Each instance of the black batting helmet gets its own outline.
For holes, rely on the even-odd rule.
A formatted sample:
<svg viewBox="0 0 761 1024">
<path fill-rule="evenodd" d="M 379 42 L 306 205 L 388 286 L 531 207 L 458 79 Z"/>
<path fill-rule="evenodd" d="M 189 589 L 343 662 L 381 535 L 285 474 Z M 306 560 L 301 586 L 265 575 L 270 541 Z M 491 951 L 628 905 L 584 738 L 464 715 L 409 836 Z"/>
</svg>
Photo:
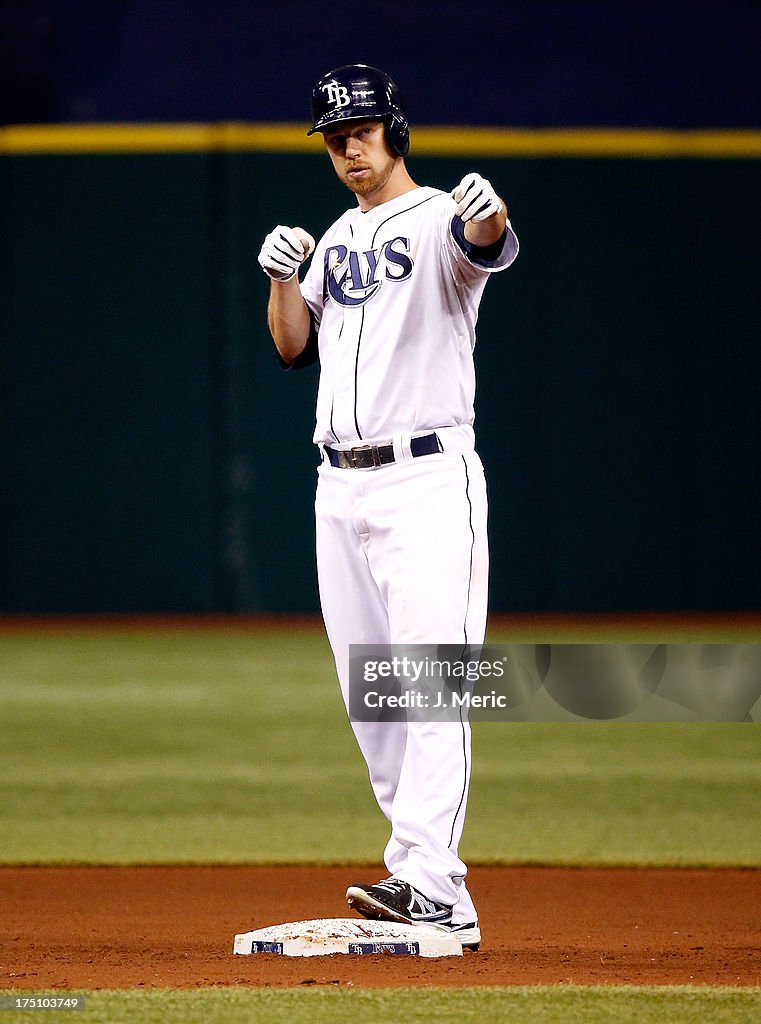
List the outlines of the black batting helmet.
<svg viewBox="0 0 761 1024">
<path fill-rule="evenodd" d="M 312 95 L 313 125 L 307 135 L 321 131 L 335 123 L 348 120 L 369 119 L 378 119 L 383 121 L 386 127 L 389 144 L 396 155 L 405 156 L 409 149 L 409 126 L 401 104 L 398 88 L 389 75 L 379 69 L 361 64 L 354 64 L 340 67 L 321 77 L 314 87 Z"/>
</svg>

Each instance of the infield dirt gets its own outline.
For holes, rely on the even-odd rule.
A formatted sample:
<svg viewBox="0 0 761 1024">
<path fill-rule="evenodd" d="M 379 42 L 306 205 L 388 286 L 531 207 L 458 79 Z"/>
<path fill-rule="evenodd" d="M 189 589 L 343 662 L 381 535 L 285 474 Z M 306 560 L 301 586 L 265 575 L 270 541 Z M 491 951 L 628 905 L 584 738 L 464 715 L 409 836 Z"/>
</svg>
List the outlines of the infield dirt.
<svg viewBox="0 0 761 1024">
<path fill-rule="evenodd" d="M 585 869 L 475 866 L 468 879 L 480 910 L 483 942 L 480 952 L 437 961 L 408 957 L 348 957 L 288 958 L 276 955 L 232 956 L 233 934 L 283 922 L 321 917 L 352 916 L 342 897 L 348 883 L 375 881 L 384 874 L 378 867 L 264 866 L 52 867 L 1 867 L 2 927 L 0 938 L 0 988 L 46 989 L 235 986 L 345 985 L 350 986 L 437 985 L 628 984 L 761 985 L 761 870 Z"/>
</svg>

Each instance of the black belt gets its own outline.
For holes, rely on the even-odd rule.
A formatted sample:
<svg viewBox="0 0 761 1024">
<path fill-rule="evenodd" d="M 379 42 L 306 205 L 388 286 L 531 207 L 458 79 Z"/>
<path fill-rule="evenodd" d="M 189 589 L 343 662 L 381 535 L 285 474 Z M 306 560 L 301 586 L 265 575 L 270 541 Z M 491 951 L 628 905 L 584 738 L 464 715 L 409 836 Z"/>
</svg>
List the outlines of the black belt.
<svg viewBox="0 0 761 1024">
<path fill-rule="evenodd" d="M 389 464 L 395 462 L 394 447 L 392 443 L 378 445 L 366 444 L 346 450 L 339 450 L 324 445 L 324 450 L 331 465 L 336 468 L 366 469 Z M 436 432 L 426 435 L 412 438 L 410 444 L 411 455 L 415 458 L 444 451 Z"/>
</svg>

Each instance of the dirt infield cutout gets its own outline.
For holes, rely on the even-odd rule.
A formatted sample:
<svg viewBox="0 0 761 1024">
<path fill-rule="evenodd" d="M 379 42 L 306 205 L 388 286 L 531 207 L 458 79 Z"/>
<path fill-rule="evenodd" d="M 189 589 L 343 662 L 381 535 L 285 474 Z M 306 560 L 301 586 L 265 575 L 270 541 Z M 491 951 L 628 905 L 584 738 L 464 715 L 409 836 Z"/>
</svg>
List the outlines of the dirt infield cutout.
<svg viewBox="0 0 761 1024">
<path fill-rule="evenodd" d="M 163 987 L 344 985 L 361 986 L 591 984 L 672 984 L 761 986 L 761 869 L 580 869 L 484 866 L 472 868 L 469 880 L 480 911 L 483 942 L 480 952 L 441 960 L 423 960 L 414 957 L 338 956 L 296 959 L 274 955 L 232 956 L 233 935 L 242 931 L 300 919 L 349 915 L 342 896 L 348 883 L 377 880 L 379 867 L 274 866 L 38 867 L 0 867 L 3 927 L 0 936 L 0 988 L 46 989 Z"/>
</svg>

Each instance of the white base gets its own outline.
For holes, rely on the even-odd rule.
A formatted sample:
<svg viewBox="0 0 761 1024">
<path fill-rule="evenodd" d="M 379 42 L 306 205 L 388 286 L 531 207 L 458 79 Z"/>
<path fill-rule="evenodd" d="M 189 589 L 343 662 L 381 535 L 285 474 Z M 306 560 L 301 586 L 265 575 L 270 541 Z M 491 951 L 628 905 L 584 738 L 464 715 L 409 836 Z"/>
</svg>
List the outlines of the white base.
<svg viewBox="0 0 761 1024">
<path fill-rule="evenodd" d="M 462 946 L 457 937 L 430 925 L 414 926 L 390 922 L 353 919 L 324 919 L 283 924 L 235 935 L 233 954 L 244 955 L 265 952 L 289 956 L 313 956 L 339 953 L 356 955 L 375 954 L 414 955 L 425 957 L 463 956 Z"/>
</svg>

